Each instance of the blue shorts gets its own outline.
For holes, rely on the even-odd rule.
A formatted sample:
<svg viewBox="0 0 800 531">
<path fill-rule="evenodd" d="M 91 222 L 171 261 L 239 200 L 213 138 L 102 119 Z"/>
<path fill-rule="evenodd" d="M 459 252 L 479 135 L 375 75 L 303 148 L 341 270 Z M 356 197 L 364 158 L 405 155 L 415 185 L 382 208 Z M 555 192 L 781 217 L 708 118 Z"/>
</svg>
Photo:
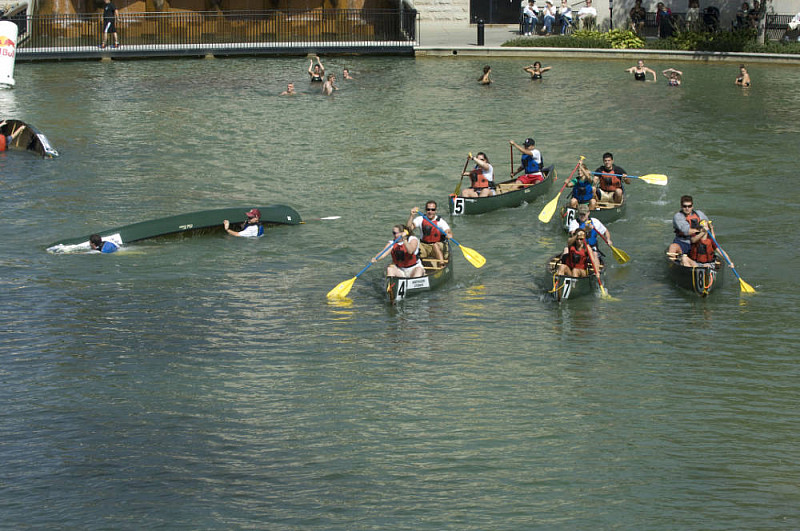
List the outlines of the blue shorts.
<svg viewBox="0 0 800 531">
<path fill-rule="evenodd" d="M 688 254 L 691 248 L 691 243 L 683 240 L 677 237 L 673 240 L 673 243 L 677 244 L 680 246 L 682 254 Z"/>
</svg>

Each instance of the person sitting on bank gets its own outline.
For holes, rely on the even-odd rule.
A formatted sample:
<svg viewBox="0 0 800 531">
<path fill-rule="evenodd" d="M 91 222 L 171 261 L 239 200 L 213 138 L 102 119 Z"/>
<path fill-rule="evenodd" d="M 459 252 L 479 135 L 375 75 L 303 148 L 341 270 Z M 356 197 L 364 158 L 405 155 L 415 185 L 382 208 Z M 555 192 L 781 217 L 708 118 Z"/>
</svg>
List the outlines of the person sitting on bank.
<svg viewBox="0 0 800 531">
<path fill-rule="evenodd" d="M 661 72 L 663 75 L 668 78 L 668 82 L 669 86 L 680 86 L 682 81 L 681 76 L 682 78 L 682 72 L 673 68 L 669 68 Z"/>
<path fill-rule="evenodd" d="M 630 178 L 627 177 L 627 172 L 621 167 L 614 164 L 613 155 L 609 152 L 603 153 L 603 166 L 598 167 L 594 173 L 597 177 L 597 197 L 599 201 L 605 202 L 622 203 L 624 193 L 623 182 L 630 185 Z"/>
<path fill-rule="evenodd" d="M 308 72 L 311 82 L 323 82 L 325 70 L 318 56 L 314 56 L 310 61 Z M 314 64 L 314 58 L 316 60 L 317 64 Z"/>
<path fill-rule="evenodd" d="M 426 203 L 424 215 L 418 215 L 420 210 L 416 207 L 412 208 L 407 224 L 408 229 L 413 232 L 415 228 L 420 229 L 421 238 L 420 249 L 420 258 L 427 258 L 433 256 L 439 264 L 437 265 L 442 265 L 444 261 L 444 256 L 443 252 L 444 244 L 447 238 L 452 238 L 453 234 L 449 225 L 442 217 L 437 215 L 438 204 L 432 200 Z"/>
<path fill-rule="evenodd" d="M 223 221 L 223 226 L 226 232 L 232 236 L 245 237 L 258 237 L 264 235 L 264 228 L 260 221 L 261 214 L 259 209 L 253 208 L 245 214 L 247 218 L 241 231 L 235 231 L 230 228 L 230 223 L 227 219 Z"/>
<path fill-rule="evenodd" d="M 375 263 L 387 255 L 391 255 L 393 263 L 388 265 L 386 272 L 387 276 L 406 278 L 417 278 L 423 276 L 425 272 L 419 257 L 419 239 L 415 236 L 409 234 L 404 225 L 399 224 L 393 226 L 392 231 L 393 240 L 389 242 L 390 246 L 371 259 L 371 263 Z"/>
<path fill-rule="evenodd" d="M 642 0 L 635 0 L 635 6 L 629 11 L 629 15 L 632 29 L 637 35 L 641 36 L 643 32 L 646 20 L 646 10 L 642 6 Z"/>
<path fill-rule="evenodd" d="M 9 135 L 7 135 L 0 133 L 0 152 L 6 151 L 12 144 L 17 137 L 22 133 L 26 126 L 22 125 L 15 130 Z M 5 120 L 0 124 L 0 129 L 8 122 Z"/>
<path fill-rule="evenodd" d="M 596 202 L 593 186 L 595 179 L 582 161 L 578 166 L 579 174 L 571 179 L 565 186 L 572 188 L 572 192 L 569 202 L 569 208 L 577 209 L 580 204 L 587 204 L 590 210 L 596 209 Z"/>
<path fill-rule="evenodd" d="M 115 252 L 120 248 L 117 245 L 110 241 L 103 241 L 99 234 L 92 234 L 89 239 L 91 249 L 107 254 Z"/>
<path fill-rule="evenodd" d="M 577 16 L 578 20 L 581 24 L 581 29 L 594 29 L 597 16 L 597 10 L 592 5 L 592 0 L 586 0 L 585 6 L 580 9 Z"/>
<path fill-rule="evenodd" d="M 520 166 L 510 174 L 512 179 L 516 174 L 524 170 L 524 174 L 517 178 L 516 183 L 522 187 L 542 182 L 545 179 L 542 172 L 543 162 L 542 156 L 539 150 L 535 148 L 535 142 L 533 138 L 526 138 L 522 147 L 512 140 L 509 140 L 510 144 L 522 153 Z"/>
<path fill-rule="evenodd" d="M 590 260 L 588 248 L 586 244 L 586 232 L 582 229 L 578 229 L 574 234 L 570 236 L 562 254 L 561 261 L 556 270 L 556 274 L 573 277 L 584 277 L 588 276 L 588 264 Z"/>
<path fill-rule="evenodd" d="M 681 257 L 681 264 L 687 267 L 714 267 L 716 262 L 716 256 L 715 251 L 718 250 L 722 253 L 725 251 L 719 248 L 709 234 L 709 230 L 710 222 L 701 219 L 699 231 L 690 238 L 691 246 L 688 255 L 684 253 Z M 735 267 L 729 257 L 725 255 L 730 262 L 731 267 Z"/>
<path fill-rule="evenodd" d="M 573 234 L 579 229 L 584 230 L 586 235 L 586 243 L 600 256 L 604 255 L 598 248 L 598 236 L 603 236 L 609 246 L 613 245 L 610 232 L 600 220 L 589 216 L 589 207 L 585 203 L 577 206 L 576 218 L 570 220 L 568 227 L 568 233 Z"/>
<path fill-rule="evenodd" d="M 462 191 L 461 197 L 486 197 L 494 195 L 493 186 L 494 188 L 493 167 L 489 162 L 488 157 L 482 152 L 478 152 L 472 159 L 475 163 L 474 169 L 468 172 L 464 172 L 462 176 L 469 176 L 471 180 L 471 187 Z"/>
<path fill-rule="evenodd" d="M 673 216 L 673 228 L 675 233 L 675 237 L 668 249 L 667 254 L 673 257 L 677 257 L 683 254 L 689 254 L 691 247 L 691 238 L 700 232 L 701 225 L 701 221 L 709 222 L 707 216 L 701 211 L 693 209 L 693 198 L 689 195 L 683 195 L 680 202 L 681 210 Z"/>
<path fill-rule="evenodd" d="M 643 60 L 638 60 L 637 65 L 626 69 L 626 72 L 634 74 L 634 79 L 638 81 L 645 81 L 648 73 L 652 74 L 654 83 L 657 79 L 656 72 L 653 70 L 645 66 Z"/>
<path fill-rule="evenodd" d="M 568 3 L 568 0 L 562 0 L 559 16 L 559 20 L 561 24 L 561 35 L 565 35 L 567 30 L 573 23 L 573 19 L 572 10 Z"/>
</svg>

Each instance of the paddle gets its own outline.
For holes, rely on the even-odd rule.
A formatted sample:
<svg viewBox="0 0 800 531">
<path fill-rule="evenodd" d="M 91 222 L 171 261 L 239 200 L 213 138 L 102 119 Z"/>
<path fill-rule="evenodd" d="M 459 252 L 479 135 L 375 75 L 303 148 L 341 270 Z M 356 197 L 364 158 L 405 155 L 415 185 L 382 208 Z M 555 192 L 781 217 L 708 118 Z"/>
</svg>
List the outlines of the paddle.
<svg viewBox="0 0 800 531">
<path fill-rule="evenodd" d="M 448 237 L 448 239 L 457 245 L 460 249 L 466 260 L 470 262 L 475 268 L 481 268 L 486 263 L 486 259 L 478 252 L 473 249 L 466 247 L 462 245 L 452 237 Z M 438 229 L 438 227 L 425 216 L 421 214 L 419 214 L 423 221 Z"/>
<path fill-rule="evenodd" d="M 340 216 L 327 216 L 329 217 L 314 218 L 308 219 L 299 223 L 304 224 L 310 221 L 317 221 L 334 220 L 339 219 L 342 217 Z"/>
<path fill-rule="evenodd" d="M 602 281 L 600 277 L 600 269 L 591 247 L 587 243 L 586 248 L 592 264 L 597 282 L 600 289 L 601 294 L 601 298 L 609 300 L 618 300 L 610 295 L 606 290 L 603 285 Z"/>
<path fill-rule="evenodd" d="M 641 176 L 628 175 L 625 177 L 639 179 L 644 181 L 650 184 L 665 186 L 668 184 L 668 179 L 666 175 L 660 174 L 649 174 Z M 608 175 L 622 177 L 622 174 L 617 174 L 601 172 L 592 172 L 592 174 L 597 175 Z"/>
<path fill-rule="evenodd" d="M 371 260 L 365 267 L 352 278 L 342 282 L 330 291 L 327 294 L 327 298 L 330 299 L 345 298 L 350 291 L 356 279 L 362 274 L 374 263 Z M 401 235 L 390 243 L 379 253 L 375 256 L 379 256 L 382 254 L 393 245 L 403 239 Z"/>
<path fill-rule="evenodd" d="M 743 280 L 736 270 L 732 263 L 727 254 L 718 243 L 711 231 L 708 234 L 720 250 L 723 256 L 730 267 L 736 276 L 740 283 L 741 292 L 746 293 L 756 293 L 756 291 L 753 287 Z"/>
<path fill-rule="evenodd" d="M 557 207 L 559 197 L 566 186 L 570 181 L 585 157 L 581 156 L 579 161 L 568 178 L 567 178 L 556 196 L 543 208 L 538 217 L 539 220 L 544 223 L 548 223 L 551 219 Z"/>
<path fill-rule="evenodd" d="M 463 181 L 464 173 L 465 173 L 470 160 L 472 159 L 472 154 L 470 151 L 469 153 L 463 169 L 461 173 L 461 177 L 457 186 L 454 192 L 454 196 L 459 196 L 461 190 L 461 186 Z"/>
<path fill-rule="evenodd" d="M 614 256 L 618 263 L 623 264 L 627 263 L 630 259 L 629 255 L 626 252 L 611 245 L 605 235 L 598 233 L 605 242 L 611 249 Z"/>
</svg>

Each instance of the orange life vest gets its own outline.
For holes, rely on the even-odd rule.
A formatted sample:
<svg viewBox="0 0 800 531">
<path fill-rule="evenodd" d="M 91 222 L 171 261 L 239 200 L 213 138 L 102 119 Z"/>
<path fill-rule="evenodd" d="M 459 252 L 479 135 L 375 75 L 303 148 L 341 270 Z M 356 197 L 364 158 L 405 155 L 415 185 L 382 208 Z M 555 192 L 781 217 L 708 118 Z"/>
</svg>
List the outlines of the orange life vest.
<svg viewBox="0 0 800 531">
<path fill-rule="evenodd" d="M 2 133 L 0 131 L 0 152 L 3 152 L 7 150 L 7 140 L 6 136 Z"/>
<path fill-rule="evenodd" d="M 490 184 L 486 178 L 483 173 L 483 168 L 478 167 L 470 172 L 470 177 L 472 184 L 472 188 L 479 189 L 488 188 Z"/>
<path fill-rule="evenodd" d="M 587 264 L 589 259 L 587 247 L 579 249 L 573 245 L 569 247 L 565 262 L 567 266 L 573 269 L 577 268 L 580 269 L 587 269 Z"/>
<path fill-rule="evenodd" d="M 685 218 L 689 225 L 690 229 L 699 229 L 700 227 L 701 219 L 699 215 L 693 210 L 688 216 L 684 214 Z M 691 234 L 682 234 L 676 229 L 675 231 L 678 236 L 687 238 L 691 236 Z"/>
<path fill-rule="evenodd" d="M 599 176 L 600 178 L 600 189 L 606 192 L 613 192 L 622 187 L 622 182 L 620 177 L 613 175 L 604 173 Z"/>
<path fill-rule="evenodd" d="M 715 261 L 715 252 L 716 246 L 713 240 L 709 237 L 693 242 L 689 254 L 691 259 L 699 263 L 710 263 Z"/>
<path fill-rule="evenodd" d="M 405 247 L 405 245 L 402 241 L 395 244 L 392 248 L 391 253 L 394 264 L 399 267 L 406 268 L 414 266 L 417 262 L 417 258 L 416 254 L 409 253 Z"/>
</svg>

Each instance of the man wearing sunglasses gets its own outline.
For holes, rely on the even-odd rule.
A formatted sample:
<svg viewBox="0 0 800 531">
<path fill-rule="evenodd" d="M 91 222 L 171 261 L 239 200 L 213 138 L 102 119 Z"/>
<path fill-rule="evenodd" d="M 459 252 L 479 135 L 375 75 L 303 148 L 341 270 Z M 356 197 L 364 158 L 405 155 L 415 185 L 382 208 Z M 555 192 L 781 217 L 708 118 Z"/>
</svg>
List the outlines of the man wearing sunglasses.
<svg viewBox="0 0 800 531">
<path fill-rule="evenodd" d="M 673 220 L 673 225 L 675 236 L 673 243 L 669 246 L 668 253 L 673 256 L 678 256 L 682 254 L 689 254 L 691 247 L 691 238 L 701 232 L 701 221 L 709 222 L 708 217 L 701 211 L 693 209 L 693 196 L 685 195 L 681 197 L 681 210 L 674 215 Z"/>
<path fill-rule="evenodd" d="M 441 264 L 444 262 L 443 247 L 444 249 L 444 241 L 448 238 L 452 238 L 453 234 L 448 223 L 444 219 L 437 215 L 437 203 L 431 200 L 426 203 L 424 218 L 419 213 L 418 207 L 412 208 L 407 224 L 408 229 L 413 232 L 415 228 L 420 229 L 421 238 L 420 251 L 421 258 L 426 258 L 432 256 Z"/>
</svg>

